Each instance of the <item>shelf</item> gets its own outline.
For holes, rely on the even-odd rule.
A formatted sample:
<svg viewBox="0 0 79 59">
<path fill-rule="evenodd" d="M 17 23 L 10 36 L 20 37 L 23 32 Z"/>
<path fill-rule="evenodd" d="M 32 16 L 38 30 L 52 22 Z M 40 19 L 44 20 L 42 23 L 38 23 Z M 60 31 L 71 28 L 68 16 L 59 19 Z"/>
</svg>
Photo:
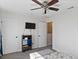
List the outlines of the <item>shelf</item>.
<svg viewBox="0 0 79 59">
<path fill-rule="evenodd" d="M 32 40 L 32 35 L 22 35 L 22 52 L 24 52 L 32 49 L 32 45 L 28 45 L 27 42 L 30 40 Z M 24 39 L 25 41 L 26 42 L 23 41 Z"/>
</svg>

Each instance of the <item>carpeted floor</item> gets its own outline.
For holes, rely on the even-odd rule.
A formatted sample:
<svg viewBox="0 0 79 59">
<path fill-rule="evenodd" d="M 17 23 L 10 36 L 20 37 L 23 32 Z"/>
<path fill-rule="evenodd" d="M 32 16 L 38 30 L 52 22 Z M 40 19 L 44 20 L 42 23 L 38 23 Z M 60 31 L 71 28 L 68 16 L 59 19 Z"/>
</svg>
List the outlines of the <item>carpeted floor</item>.
<svg viewBox="0 0 79 59">
<path fill-rule="evenodd" d="M 29 54 L 34 52 L 46 49 L 51 49 L 51 46 L 50 46 L 48 47 L 47 47 L 36 49 L 24 52 L 18 52 L 5 55 L 0 57 L 0 59 L 30 59 L 30 58 Z"/>
</svg>

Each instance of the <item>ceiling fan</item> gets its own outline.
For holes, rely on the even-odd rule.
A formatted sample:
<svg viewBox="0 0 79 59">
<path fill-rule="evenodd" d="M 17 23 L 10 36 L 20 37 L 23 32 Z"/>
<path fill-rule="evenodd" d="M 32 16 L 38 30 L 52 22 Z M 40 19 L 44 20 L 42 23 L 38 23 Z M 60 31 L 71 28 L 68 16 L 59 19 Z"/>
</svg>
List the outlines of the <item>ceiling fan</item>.
<svg viewBox="0 0 79 59">
<path fill-rule="evenodd" d="M 60 10 L 58 8 L 50 7 L 52 5 L 58 2 L 58 0 L 51 0 L 50 2 L 46 1 L 45 1 L 42 3 L 40 3 L 40 2 L 36 0 L 31 0 L 34 2 L 41 6 L 42 7 L 35 8 L 30 10 L 35 10 L 39 9 L 44 8 L 44 14 L 48 13 L 47 12 L 47 9 L 55 11 L 56 11 Z"/>
</svg>

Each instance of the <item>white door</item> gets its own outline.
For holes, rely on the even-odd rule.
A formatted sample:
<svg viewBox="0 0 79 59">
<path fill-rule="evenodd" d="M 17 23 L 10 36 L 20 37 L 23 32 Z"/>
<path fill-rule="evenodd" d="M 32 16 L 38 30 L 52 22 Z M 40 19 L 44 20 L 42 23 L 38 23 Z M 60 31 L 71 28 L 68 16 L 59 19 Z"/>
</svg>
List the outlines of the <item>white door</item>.
<svg viewBox="0 0 79 59">
<path fill-rule="evenodd" d="M 47 46 L 47 23 L 43 22 L 39 22 L 39 23 L 38 27 L 39 26 L 38 30 L 39 28 L 38 33 L 38 43 L 39 47 L 43 47 Z"/>
</svg>

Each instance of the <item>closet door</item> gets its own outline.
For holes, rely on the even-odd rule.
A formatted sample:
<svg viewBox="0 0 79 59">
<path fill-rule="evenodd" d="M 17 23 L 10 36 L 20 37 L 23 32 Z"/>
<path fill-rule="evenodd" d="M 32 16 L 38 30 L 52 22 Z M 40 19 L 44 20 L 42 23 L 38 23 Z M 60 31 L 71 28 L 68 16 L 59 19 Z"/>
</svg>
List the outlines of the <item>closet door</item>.
<svg viewBox="0 0 79 59">
<path fill-rule="evenodd" d="M 47 23 L 43 22 L 39 22 L 39 28 L 38 35 L 38 39 L 39 47 L 43 47 L 47 46 Z"/>
</svg>

